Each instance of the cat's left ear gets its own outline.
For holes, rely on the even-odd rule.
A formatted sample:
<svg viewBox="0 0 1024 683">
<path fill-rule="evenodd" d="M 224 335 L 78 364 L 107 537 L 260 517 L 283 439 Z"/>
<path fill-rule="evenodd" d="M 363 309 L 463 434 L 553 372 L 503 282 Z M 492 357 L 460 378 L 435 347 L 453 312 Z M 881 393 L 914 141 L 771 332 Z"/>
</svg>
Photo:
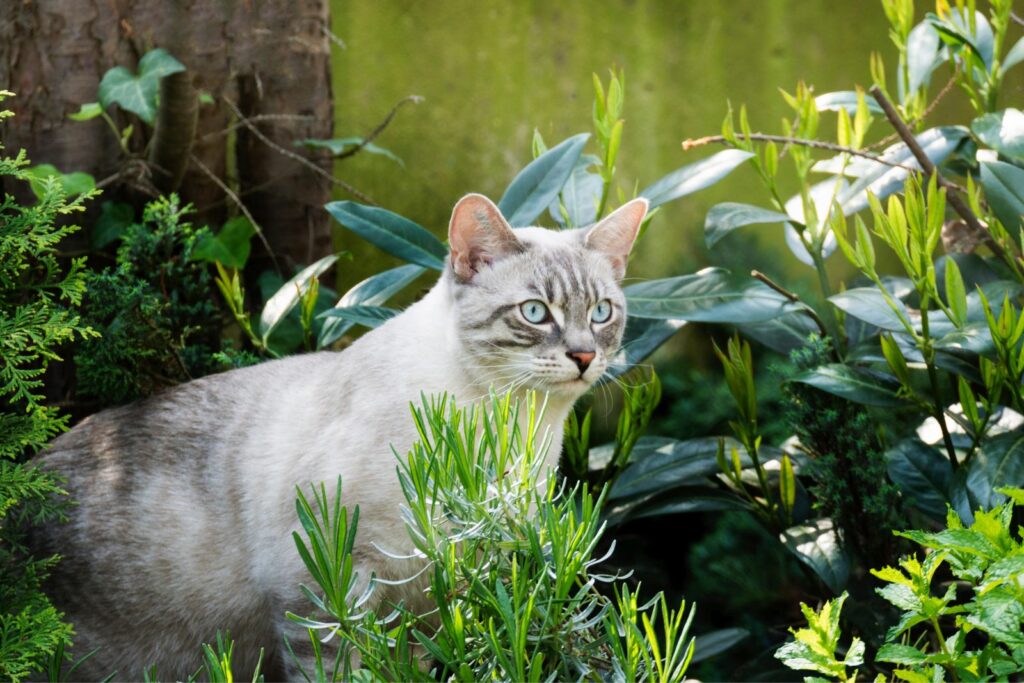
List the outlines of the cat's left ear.
<svg viewBox="0 0 1024 683">
<path fill-rule="evenodd" d="M 638 197 L 619 208 L 587 231 L 584 238 L 585 245 L 604 254 L 611 262 L 616 279 L 621 280 L 625 273 L 628 257 L 644 218 L 648 210 L 648 200 Z"/>
<path fill-rule="evenodd" d="M 469 194 L 462 198 L 454 208 L 449 228 L 450 259 L 454 274 L 460 282 L 468 282 L 482 268 L 507 255 L 522 252 L 524 248 L 495 204 L 485 196 L 478 194 Z"/>
</svg>

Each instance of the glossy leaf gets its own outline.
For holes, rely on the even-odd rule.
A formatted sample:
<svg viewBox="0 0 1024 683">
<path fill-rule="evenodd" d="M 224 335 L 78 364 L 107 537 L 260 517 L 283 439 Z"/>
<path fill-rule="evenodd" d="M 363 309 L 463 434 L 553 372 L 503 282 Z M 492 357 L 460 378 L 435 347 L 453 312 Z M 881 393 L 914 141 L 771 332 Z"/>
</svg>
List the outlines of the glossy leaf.
<svg viewBox="0 0 1024 683">
<path fill-rule="evenodd" d="M 273 331 L 287 315 L 298 303 L 313 277 L 317 277 L 330 268 L 338 259 L 338 255 L 330 255 L 319 260 L 305 268 L 279 288 L 275 294 L 265 304 L 260 317 L 259 332 L 265 344 Z"/>
<path fill-rule="evenodd" d="M 736 276 L 723 269 L 707 268 L 695 274 L 639 283 L 625 287 L 630 314 L 638 317 L 726 323 L 741 323 L 766 321 L 802 309 L 803 305 L 786 297 L 753 278 Z"/>
<path fill-rule="evenodd" d="M 685 486 L 675 488 L 636 505 L 628 505 L 628 513 L 626 517 L 631 520 L 674 514 L 731 510 L 748 510 L 748 505 L 736 495 L 711 487 L 701 487 Z M 612 507 L 613 515 L 616 509 Z"/>
<path fill-rule="evenodd" d="M 377 306 L 358 305 L 346 307 L 337 307 L 320 314 L 319 318 L 337 318 L 373 329 L 379 326 L 399 313 L 398 309 Z"/>
<path fill-rule="evenodd" d="M 968 467 L 965 484 L 974 502 L 985 509 L 990 509 L 1006 501 L 1006 496 L 995 490 L 1002 487 L 1024 488 L 1024 429 L 1018 429 L 986 439 L 972 459 Z"/>
<path fill-rule="evenodd" d="M 568 217 L 568 227 L 584 227 L 596 222 L 603 185 L 602 177 L 589 169 L 601 163 L 599 158 L 593 155 L 582 155 L 564 185 L 560 194 L 549 207 L 549 213 L 558 224 L 564 225 L 565 219 L 561 212 L 563 205 Z"/>
<path fill-rule="evenodd" d="M 1024 212 L 1024 170 L 1007 163 L 996 161 L 985 161 L 980 164 L 981 170 L 981 182 L 985 192 L 985 196 L 999 220 L 1014 234 L 1021 223 L 1021 217 Z"/>
<path fill-rule="evenodd" d="M 609 493 L 609 500 L 619 500 L 687 484 L 707 484 L 703 479 L 717 473 L 719 469 L 716 458 L 721 438 L 707 437 L 682 441 L 666 437 L 644 436 L 637 441 L 630 458 L 630 463 L 615 482 Z M 734 439 L 724 439 L 727 453 L 734 447 L 743 449 Z M 744 463 L 749 466 L 749 457 Z"/>
<path fill-rule="evenodd" d="M 126 110 L 136 114 L 148 124 L 153 125 L 156 117 L 159 85 L 160 79 L 171 74 L 184 71 L 185 67 L 166 51 L 159 48 L 147 52 L 139 62 L 137 75 L 124 67 L 114 67 L 105 73 L 98 87 L 98 98 L 101 105 L 105 110 L 115 103 Z"/>
<path fill-rule="evenodd" d="M 743 336 L 756 340 L 778 353 L 787 354 L 791 351 L 806 345 L 808 336 L 813 333 L 820 333 L 819 328 L 811 317 L 803 312 L 794 312 L 785 314 L 771 320 L 752 323 L 740 323 L 736 325 Z"/>
<path fill-rule="evenodd" d="M 802 372 L 791 379 L 791 381 L 803 383 L 826 392 L 857 403 L 883 407 L 899 407 L 904 405 L 904 401 L 895 395 L 899 385 L 892 377 L 878 372 L 861 369 L 842 364 L 828 364 Z"/>
<path fill-rule="evenodd" d="M 709 249 L 735 229 L 749 225 L 778 223 L 787 221 L 790 217 L 779 212 L 746 204 L 727 202 L 712 207 L 707 214 L 704 227 L 706 244 Z"/>
<path fill-rule="evenodd" d="M 616 377 L 628 371 L 645 359 L 685 325 L 687 321 L 676 319 L 641 318 L 634 316 L 629 316 L 626 329 L 620 350 L 612 360 L 606 374 L 606 378 Z"/>
<path fill-rule="evenodd" d="M 1002 111 L 984 114 L 973 120 L 971 126 L 972 130 L 982 142 L 1006 156 L 1024 159 L 1024 112 L 1018 109 L 1009 108 Z"/>
<path fill-rule="evenodd" d="M 902 493 L 913 505 L 926 514 L 936 520 L 945 520 L 947 505 L 950 501 L 950 490 L 953 474 L 953 468 L 945 453 L 916 439 L 903 440 L 887 453 L 887 469 L 890 479 L 898 486 Z"/>
<path fill-rule="evenodd" d="M 443 270 L 448 251 L 444 244 L 428 231 L 412 221 L 392 212 L 376 207 L 372 207 L 346 200 L 328 203 L 325 208 L 339 223 L 384 251 L 406 261 L 438 271 Z"/>
<path fill-rule="evenodd" d="M 411 263 L 378 273 L 360 282 L 346 292 L 337 303 L 335 307 L 349 307 L 362 305 L 371 306 L 379 306 L 410 284 L 427 270 L 422 267 Z M 323 322 L 317 343 L 317 348 L 325 348 L 339 339 L 355 324 L 342 318 L 325 317 Z"/>
<path fill-rule="evenodd" d="M 684 166 L 665 176 L 640 192 L 639 196 L 647 198 L 652 208 L 703 189 L 716 183 L 730 173 L 741 164 L 752 157 L 752 153 L 735 149 L 722 151 L 695 163 Z"/>
<path fill-rule="evenodd" d="M 916 92 L 920 87 L 928 85 L 932 72 L 944 61 L 940 52 L 941 41 L 938 34 L 934 27 L 927 21 L 923 21 L 914 27 L 910 32 L 907 39 L 907 65 L 910 94 Z"/>
<path fill-rule="evenodd" d="M 852 115 L 856 113 L 858 102 L 857 91 L 837 91 L 823 94 L 815 97 L 815 105 L 818 111 L 837 111 L 841 109 L 845 110 Z M 884 112 L 873 96 L 865 94 L 865 103 L 869 111 L 873 113 L 880 114 Z"/>
<path fill-rule="evenodd" d="M 928 19 L 945 41 L 955 46 L 969 49 L 982 63 L 985 69 L 990 71 L 992 67 L 994 58 L 994 38 L 991 26 L 983 13 L 975 11 L 973 27 L 966 9 L 952 8 L 941 18 L 933 13 L 928 13 Z"/>
<path fill-rule="evenodd" d="M 846 214 L 859 212 L 868 206 L 867 193 L 872 193 L 881 200 L 902 188 L 909 172 L 903 168 L 869 160 L 857 161 L 858 179 L 840 195 L 839 200 Z M 916 139 L 927 157 L 935 164 L 939 164 L 961 144 L 968 136 L 967 129 L 959 126 L 948 126 L 929 129 L 917 135 Z M 880 156 L 883 160 L 916 169 L 921 168 L 905 143 L 899 143 L 884 150 Z"/>
<path fill-rule="evenodd" d="M 906 329 L 901 320 L 900 315 L 890 307 L 882 293 L 876 287 L 857 287 L 829 297 L 828 301 L 849 315 L 879 328 L 890 331 L 905 331 Z M 904 305 L 899 299 L 892 298 L 904 320 L 909 320 L 909 314 Z"/>
<path fill-rule="evenodd" d="M 826 259 L 836 250 L 838 243 L 829 226 L 827 221 L 834 204 L 847 188 L 848 184 L 845 178 L 839 176 L 816 184 L 810 188 L 809 194 L 815 210 L 817 221 L 813 224 L 808 224 L 803 203 L 803 197 L 798 193 L 785 202 L 785 209 L 791 221 L 784 224 L 784 235 L 786 243 L 790 250 L 799 260 L 807 265 L 814 267 L 815 261 L 804 245 L 793 222 L 806 226 L 804 230 L 810 230 L 813 235 L 820 235 L 822 231 L 826 233 L 821 246 L 821 256 Z"/>
<path fill-rule="evenodd" d="M 1022 61 L 1024 61 L 1024 37 L 1021 37 L 1007 53 L 1004 58 L 1001 68 L 1004 73 L 1011 68 Z"/>
<path fill-rule="evenodd" d="M 780 534 L 780 540 L 783 545 L 814 571 L 830 589 L 837 594 L 842 591 L 849 578 L 850 564 L 849 556 L 842 547 L 831 519 L 819 519 L 807 524 L 791 527 Z"/>
<path fill-rule="evenodd" d="M 690 662 L 696 663 L 715 657 L 728 650 L 750 636 L 750 632 L 743 628 L 723 628 L 695 637 L 694 654 Z"/>
<path fill-rule="evenodd" d="M 527 165 L 513 180 L 498 203 L 498 208 L 513 227 L 531 225 L 559 194 L 573 171 L 590 134 L 579 134 L 568 139 L 547 151 Z"/>
</svg>

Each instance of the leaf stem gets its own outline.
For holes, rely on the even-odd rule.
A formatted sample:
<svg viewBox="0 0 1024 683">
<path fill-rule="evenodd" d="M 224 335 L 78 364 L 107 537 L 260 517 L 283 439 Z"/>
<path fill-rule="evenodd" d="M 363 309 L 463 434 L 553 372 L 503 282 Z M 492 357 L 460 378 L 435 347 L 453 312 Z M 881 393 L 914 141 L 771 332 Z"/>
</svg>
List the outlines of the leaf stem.
<svg viewBox="0 0 1024 683">
<path fill-rule="evenodd" d="M 921 318 L 922 330 L 922 352 L 925 358 L 934 404 L 935 411 L 932 416 L 938 421 L 949 460 L 954 470 L 958 467 L 958 463 L 954 446 L 946 423 L 945 412 L 940 393 L 937 373 L 934 361 L 934 351 L 929 331 L 928 310 L 928 296 L 922 298 Z"/>
<path fill-rule="evenodd" d="M 760 281 L 775 291 L 781 294 L 794 303 L 802 303 L 800 297 L 796 294 L 786 289 L 774 281 L 767 275 L 757 270 L 752 270 L 750 274 L 754 278 Z M 812 319 L 818 327 L 823 337 L 830 336 L 827 328 L 824 322 L 812 308 L 808 307 L 801 310 Z"/>
</svg>

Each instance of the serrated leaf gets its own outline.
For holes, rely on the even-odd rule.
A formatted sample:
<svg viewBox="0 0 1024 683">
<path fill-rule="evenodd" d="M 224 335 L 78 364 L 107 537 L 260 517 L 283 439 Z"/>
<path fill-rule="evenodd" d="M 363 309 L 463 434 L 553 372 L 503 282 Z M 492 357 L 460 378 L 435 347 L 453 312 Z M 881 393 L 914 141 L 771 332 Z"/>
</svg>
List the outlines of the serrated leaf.
<svg viewBox="0 0 1024 683">
<path fill-rule="evenodd" d="M 759 224 L 770 224 L 788 221 L 789 216 L 776 211 L 741 203 L 727 202 L 716 205 L 710 209 L 706 217 L 704 226 L 706 246 L 710 249 L 732 231 L 745 226 Z"/>
<path fill-rule="evenodd" d="M 448 251 L 444 244 L 428 231 L 412 221 L 399 215 L 381 208 L 368 206 L 352 201 L 329 202 L 325 208 L 339 223 L 384 251 L 406 261 L 439 271 L 443 270 Z"/>
<path fill-rule="evenodd" d="M 527 165 L 513 180 L 498 203 L 498 208 L 513 227 L 530 226 L 559 194 L 573 171 L 590 134 L 580 134 L 571 137 L 547 151 Z"/>
<path fill-rule="evenodd" d="M 752 153 L 735 149 L 722 151 L 695 163 L 684 166 L 668 174 L 640 192 L 639 196 L 647 198 L 652 209 L 675 199 L 688 195 L 717 183 L 741 164 L 752 157 Z"/>
<path fill-rule="evenodd" d="M 876 660 L 900 665 L 911 666 L 915 666 L 924 662 L 927 655 L 911 646 L 894 643 L 888 643 L 881 646 L 876 655 Z"/>
</svg>

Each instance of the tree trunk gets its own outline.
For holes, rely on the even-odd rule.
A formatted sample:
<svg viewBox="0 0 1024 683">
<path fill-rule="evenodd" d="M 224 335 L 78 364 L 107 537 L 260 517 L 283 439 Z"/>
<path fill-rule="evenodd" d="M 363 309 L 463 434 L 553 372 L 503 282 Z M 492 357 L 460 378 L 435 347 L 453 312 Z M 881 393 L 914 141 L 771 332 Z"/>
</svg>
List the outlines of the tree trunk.
<svg viewBox="0 0 1024 683">
<path fill-rule="evenodd" d="M 332 131 L 328 0 L 225 0 L 199 3 L 180 0 L 6 0 L 0 3 L 0 87 L 17 93 L 8 103 L 17 115 L 0 126 L 0 139 L 11 152 L 24 147 L 33 163 L 51 163 L 63 172 L 86 171 L 99 180 L 120 172 L 124 161 L 114 134 L 100 118 L 78 123 L 67 118 L 84 103 L 96 101 L 98 83 L 108 69 L 120 65 L 135 70 L 139 58 L 152 48 L 163 47 L 186 66 L 190 83 L 177 83 L 179 92 L 188 85 L 213 97 L 213 104 L 200 104 L 193 153 L 205 168 L 240 194 L 285 269 L 331 252 L 330 225 L 322 206 L 331 197 L 328 182 L 282 151 L 307 158 L 329 174 L 332 162 L 326 156 L 312 157 L 292 143 L 304 137 L 329 138 Z M 186 164 L 178 192 L 199 211 L 198 223 L 217 228 L 235 208 L 220 185 L 196 163 Z M 266 139 L 242 125 L 237 130 L 237 144 L 225 130 L 238 121 L 227 99 Z M 120 124 L 145 125 L 122 112 L 113 112 Z M 166 147 L 153 153 L 166 163 L 177 163 Z M 153 132 L 136 130 L 133 141 L 138 148 Z M 228 179 L 228 151 L 235 151 L 235 177 Z M 152 183 L 165 190 L 175 183 L 154 174 Z M 116 182 L 104 198 L 119 194 Z M 25 189 L 9 187 L 4 190 L 21 195 Z"/>
</svg>

